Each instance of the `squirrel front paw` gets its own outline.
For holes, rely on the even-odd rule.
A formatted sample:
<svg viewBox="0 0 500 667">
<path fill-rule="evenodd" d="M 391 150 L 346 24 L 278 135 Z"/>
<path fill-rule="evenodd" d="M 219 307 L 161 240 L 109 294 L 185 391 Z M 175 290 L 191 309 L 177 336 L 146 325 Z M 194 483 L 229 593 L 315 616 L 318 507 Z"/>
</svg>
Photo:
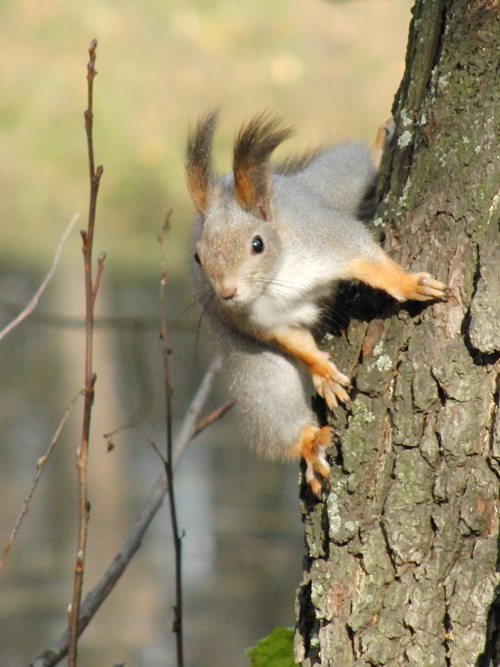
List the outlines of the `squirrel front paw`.
<svg viewBox="0 0 500 667">
<path fill-rule="evenodd" d="M 349 402 L 349 396 L 344 388 L 350 386 L 350 381 L 348 377 L 341 373 L 332 361 L 330 355 L 326 352 L 320 352 L 324 363 L 318 363 L 310 368 L 313 384 L 318 394 L 324 398 L 329 408 L 333 410 L 338 407 L 338 401 L 345 403 Z"/>
<path fill-rule="evenodd" d="M 421 272 L 422 273 L 408 274 L 404 275 L 406 279 L 400 287 L 401 289 L 396 291 L 393 296 L 400 301 L 411 300 L 424 301 L 436 299 L 446 299 L 448 294 L 446 285 L 435 279 L 429 273 Z"/>
<path fill-rule="evenodd" d="M 326 458 L 326 450 L 331 444 L 333 429 L 329 426 L 319 428 L 309 425 L 304 428 L 299 449 L 299 453 L 304 459 L 306 463 L 305 477 L 312 491 L 317 498 L 321 499 L 324 485 L 328 486 L 328 479 L 330 467 Z"/>
</svg>

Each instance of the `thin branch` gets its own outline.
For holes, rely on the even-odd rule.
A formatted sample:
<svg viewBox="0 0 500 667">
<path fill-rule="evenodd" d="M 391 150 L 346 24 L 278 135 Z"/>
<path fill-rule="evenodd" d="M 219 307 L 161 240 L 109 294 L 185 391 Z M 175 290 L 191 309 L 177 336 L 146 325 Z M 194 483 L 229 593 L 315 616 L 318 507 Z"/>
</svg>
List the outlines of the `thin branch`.
<svg viewBox="0 0 500 667">
<path fill-rule="evenodd" d="M 121 577 L 137 551 L 151 522 L 161 506 L 168 489 L 166 477 L 162 475 L 154 485 L 150 499 L 145 506 L 122 547 L 99 582 L 87 595 L 81 607 L 79 625 L 79 634 L 81 634 Z M 216 377 L 221 368 L 222 361 L 219 355 L 211 363 L 187 411 L 173 449 L 173 462 L 175 467 L 184 449 L 197 432 L 197 426 L 201 413 L 211 391 Z M 52 667 L 65 657 L 68 651 L 69 639 L 69 633 L 68 628 L 53 647 L 45 651 L 32 663 L 32 667 Z"/>
<path fill-rule="evenodd" d="M 0 332 L 0 341 L 9 333 L 21 322 L 31 314 L 38 304 L 40 298 L 53 276 L 58 266 L 63 247 L 80 214 L 76 213 L 72 218 L 69 223 L 60 240 L 55 253 L 53 262 L 51 267 L 37 291 L 29 303 L 13 321 L 2 330 Z"/>
<path fill-rule="evenodd" d="M 166 454 L 164 462 L 164 466 L 168 487 L 168 495 L 175 556 L 175 594 L 174 617 L 172 629 L 176 637 L 177 667 L 183 667 L 184 663 L 183 644 L 183 609 L 182 586 L 182 536 L 179 529 L 174 490 L 174 474 L 172 428 L 172 390 L 170 377 L 167 318 L 166 281 L 167 283 L 166 242 L 167 234 L 170 228 L 171 210 L 167 215 L 160 239 L 162 254 L 160 289 L 161 339 L 161 345 L 163 364 L 165 403 L 166 433 Z"/>
<path fill-rule="evenodd" d="M 158 456 L 164 465 L 165 465 L 165 458 L 156 444 L 150 437 L 143 429 L 139 427 L 135 427 L 135 428 L 143 437 L 149 444 Z"/>
<path fill-rule="evenodd" d="M 102 252 L 98 259 L 98 263 L 96 276 L 93 287 L 92 294 L 92 309 L 94 309 L 95 303 L 99 289 L 103 270 L 104 266 L 104 262 L 106 258 L 106 253 Z"/>
<path fill-rule="evenodd" d="M 63 429 L 69 417 L 74 406 L 78 400 L 83 394 L 85 390 L 80 390 L 73 398 L 67 408 L 57 428 L 50 444 L 45 454 L 38 460 L 36 472 L 33 479 L 31 488 L 24 502 L 8 541 L 5 545 L 2 557 L 0 561 L 0 577 L 6 561 L 13 543 L 16 537 L 25 516 L 29 510 L 30 503 L 42 474 Z"/>
<path fill-rule="evenodd" d="M 127 430 L 131 430 L 135 431 L 141 435 L 148 443 L 151 446 L 164 465 L 165 463 L 165 458 L 154 441 L 150 437 L 145 430 L 138 426 L 134 425 L 126 425 L 118 428 L 109 433 L 102 435 L 108 444 L 108 451 L 114 447 L 114 445 L 111 439 L 113 436 L 117 434 Z"/>
<path fill-rule="evenodd" d="M 214 422 L 221 418 L 227 412 L 235 405 L 235 401 L 231 400 L 219 407 L 206 417 L 200 420 L 197 425 L 193 438 Z"/>
<path fill-rule="evenodd" d="M 93 370 L 93 341 L 94 307 L 103 267 L 104 255 L 98 262 L 97 279 L 94 285 L 92 277 L 92 257 L 96 210 L 98 191 L 103 170 L 102 165 L 94 169 L 93 133 L 93 82 L 96 74 L 95 65 L 97 41 L 93 39 L 89 50 L 90 60 L 87 66 L 88 96 L 88 108 L 84 113 L 88 147 L 88 158 L 90 174 L 90 198 L 87 230 L 81 232 L 83 243 L 86 315 L 85 358 L 85 398 L 81 441 L 76 454 L 76 461 L 78 476 L 79 522 L 77 554 L 74 576 L 72 603 L 69 613 L 69 638 L 68 667 L 77 667 L 77 646 L 79 633 L 78 629 L 87 543 L 87 536 L 90 507 L 87 496 L 87 468 L 90 428 L 95 383 L 97 378 Z"/>
<path fill-rule="evenodd" d="M 217 355 L 212 361 L 187 411 L 181 426 L 173 451 L 173 464 L 175 468 L 179 459 L 187 444 L 198 432 L 197 427 L 200 417 L 201 412 L 206 402 L 216 377 L 222 369 L 222 359 L 221 355 Z"/>
</svg>

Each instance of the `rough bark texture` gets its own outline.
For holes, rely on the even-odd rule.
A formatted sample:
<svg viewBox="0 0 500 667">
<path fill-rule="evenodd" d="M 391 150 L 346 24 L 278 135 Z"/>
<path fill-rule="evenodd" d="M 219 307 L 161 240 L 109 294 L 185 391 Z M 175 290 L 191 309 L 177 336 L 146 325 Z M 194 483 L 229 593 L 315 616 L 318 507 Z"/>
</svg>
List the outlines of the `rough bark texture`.
<svg viewBox="0 0 500 667">
<path fill-rule="evenodd" d="M 426 306 L 415 304 L 400 305 L 363 287 L 344 287 L 336 313 L 350 318 L 341 336 L 330 336 L 327 343 L 338 366 L 353 377 L 352 403 L 329 418 L 337 433 L 329 492 L 325 502 L 315 502 L 304 484 L 302 496 L 307 549 L 297 603 L 296 657 L 303 666 L 365 667 L 369 665 L 487 667 L 500 664 L 500 622 L 498 520 L 500 461 L 500 411 L 498 406 L 500 354 L 500 1 L 419 0 L 414 8 L 405 75 L 394 105 L 396 132 L 393 149 L 384 161 L 376 225 L 385 224 L 386 246 L 406 269 L 428 271 L 450 286 L 450 301 Z"/>
</svg>

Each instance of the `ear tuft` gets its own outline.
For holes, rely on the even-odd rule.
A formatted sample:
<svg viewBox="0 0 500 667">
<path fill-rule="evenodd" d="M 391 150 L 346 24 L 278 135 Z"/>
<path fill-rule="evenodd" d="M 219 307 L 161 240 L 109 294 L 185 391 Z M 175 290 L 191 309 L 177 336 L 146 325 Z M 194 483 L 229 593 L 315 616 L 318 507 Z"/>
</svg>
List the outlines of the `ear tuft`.
<svg viewBox="0 0 500 667">
<path fill-rule="evenodd" d="M 241 207 L 258 215 L 264 219 L 268 219 L 272 216 L 271 203 L 271 171 L 269 165 L 269 159 L 275 148 L 292 134 L 292 129 L 280 126 L 280 121 L 264 113 L 255 117 L 242 127 L 235 141 L 233 157 L 233 167 L 236 199 Z"/>
<path fill-rule="evenodd" d="M 217 111 L 212 111 L 199 120 L 194 129 L 190 130 L 188 137 L 185 168 L 186 168 L 187 186 L 194 205 L 200 214 L 205 214 L 208 210 L 213 178 L 212 169 L 212 149 L 213 137 L 217 123 L 218 115 Z"/>
</svg>

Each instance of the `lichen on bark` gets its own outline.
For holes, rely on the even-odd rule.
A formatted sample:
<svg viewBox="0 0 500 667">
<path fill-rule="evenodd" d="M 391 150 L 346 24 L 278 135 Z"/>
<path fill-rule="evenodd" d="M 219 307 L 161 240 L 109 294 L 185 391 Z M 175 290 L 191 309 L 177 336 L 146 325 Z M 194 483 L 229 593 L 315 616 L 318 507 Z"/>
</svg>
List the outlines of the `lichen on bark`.
<svg viewBox="0 0 500 667">
<path fill-rule="evenodd" d="M 331 333 L 324 342 L 342 371 L 352 374 L 352 403 L 328 417 L 335 429 L 330 490 L 318 504 L 302 484 L 302 501 L 307 540 L 304 574 L 297 601 L 296 657 L 304 667 L 428 666 L 487 667 L 500 664 L 498 641 L 500 610 L 498 569 L 500 445 L 500 414 L 498 405 L 500 381 L 500 208 L 500 3 L 496 0 L 418 0 L 410 33 L 406 72 L 394 104 L 396 135 L 382 166 L 376 224 L 384 227 L 386 248 L 407 270 L 427 270 L 449 285 L 449 301 L 431 304 L 398 304 L 363 287 L 341 286 L 336 307 L 350 313 L 350 322 L 340 336 Z"/>
</svg>

